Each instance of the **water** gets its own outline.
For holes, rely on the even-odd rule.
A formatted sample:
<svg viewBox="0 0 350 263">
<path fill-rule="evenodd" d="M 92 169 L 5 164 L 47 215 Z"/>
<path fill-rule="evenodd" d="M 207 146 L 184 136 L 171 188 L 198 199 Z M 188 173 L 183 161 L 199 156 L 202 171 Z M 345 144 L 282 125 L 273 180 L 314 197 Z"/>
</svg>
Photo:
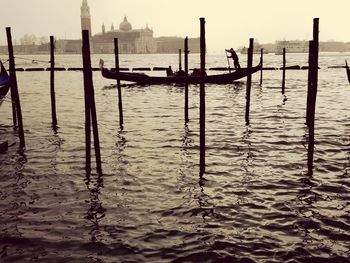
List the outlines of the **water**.
<svg viewBox="0 0 350 263">
<path fill-rule="evenodd" d="M 207 164 L 206 173 L 201 179 L 199 173 L 198 124 L 199 86 L 190 86 L 190 122 L 185 127 L 183 113 L 183 88 L 168 86 L 123 86 L 123 96 L 125 129 L 121 131 L 118 124 L 117 91 L 112 80 L 103 79 L 98 71 L 93 73 L 103 164 L 103 175 L 85 175 L 83 76 L 81 72 L 56 72 L 56 97 L 59 130 L 55 133 L 51 130 L 49 72 L 18 72 L 17 76 L 21 99 L 26 139 L 26 151 L 18 151 L 18 140 L 11 126 L 12 120 L 10 103 L 4 102 L 0 109 L 0 136 L 13 144 L 7 153 L 0 156 L 0 262 L 282 262 L 349 262 L 350 246 L 350 183 L 348 174 L 350 167 L 350 114 L 349 110 L 350 90 L 344 69 L 326 69 L 331 65 L 343 65 L 350 54 L 321 53 L 316 118 L 316 142 L 314 176 L 307 176 L 307 133 L 305 117 L 307 70 L 286 71 L 286 102 L 281 94 L 281 71 L 264 71 L 263 87 L 259 87 L 259 72 L 253 76 L 250 126 L 245 125 L 245 82 L 234 85 L 206 85 L 206 119 Z M 125 67 L 177 65 L 177 55 L 121 55 L 121 66 Z M 82 67 L 81 57 L 77 55 L 56 56 L 57 66 Z M 307 54 L 287 54 L 287 65 L 307 65 Z M 208 67 L 225 66 L 225 54 L 208 54 L 207 59 Z M 280 67 L 282 58 L 269 53 L 264 59 L 266 66 Z M 190 67 L 199 66 L 199 54 L 190 54 Z M 107 66 L 113 67 L 114 55 L 103 55 Z M 19 67 L 32 67 L 31 61 L 16 59 Z M 92 56 L 92 63 L 97 67 L 99 56 Z M 48 56 L 35 56 L 41 60 L 49 60 Z M 33 65 L 47 67 L 47 62 Z M 247 62 L 242 56 L 242 66 Z"/>
</svg>

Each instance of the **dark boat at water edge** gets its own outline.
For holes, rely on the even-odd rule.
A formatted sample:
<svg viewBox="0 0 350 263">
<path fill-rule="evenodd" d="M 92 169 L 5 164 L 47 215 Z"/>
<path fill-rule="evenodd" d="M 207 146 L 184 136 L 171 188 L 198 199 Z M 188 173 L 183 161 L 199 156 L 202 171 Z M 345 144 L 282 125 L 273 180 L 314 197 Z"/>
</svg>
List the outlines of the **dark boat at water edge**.
<svg viewBox="0 0 350 263">
<path fill-rule="evenodd" d="M 6 95 L 9 89 L 10 85 L 10 80 L 8 74 L 1 61 L 0 62 L 0 103 Z"/>
<path fill-rule="evenodd" d="M 133 82 L 144 85 L 157 84 L 181 84 L 186 83 L 186 81 L 190 84 L 199 84 L 201 79 L 200 80 L 200 75 L 190 75 L 186 77 L 185 75 L 177 75 L 175 74 L 171 76 L 150 76 L 143 73 L 132 73 L 120 72 L 117 75 L 116 71 L 107 69 L 103 67 L 103 61 L 101 64 L 101 72 L 103 77 L 110 79 L 118 79 L 125 81 Z M 235 81 L 247 76 L 249 72 L 248 72 L 247 68 L 242 68 L 230 73 L 219 74 L 213 75 L 205 75 L 205 83 L 220 84 L 229 84 Z M 250 70 L 252 74 L 260 70 L 261 68 L 261 64 L 257 65 Z"/>
</svg>

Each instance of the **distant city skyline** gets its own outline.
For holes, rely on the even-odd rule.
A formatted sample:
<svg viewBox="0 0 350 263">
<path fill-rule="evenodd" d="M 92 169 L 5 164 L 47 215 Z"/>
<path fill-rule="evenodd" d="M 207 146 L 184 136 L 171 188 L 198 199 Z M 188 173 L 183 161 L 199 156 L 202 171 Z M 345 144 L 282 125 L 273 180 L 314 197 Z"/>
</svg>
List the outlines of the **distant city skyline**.
<svg viewBox="0 0 350 263">
<path fill-rule="evenodd" d="M 250 36 L 261 43 L 272 43 L 278 40 L 307 40 L 312 38 L 312 20 L 315 16 L 320 18 L 320 41 L 326 41 L 331 40 L 349 42 L 350 38 L 348 31 L 348 10 L 350 10 L 350 0 L 321 1 L 311 0 L 306 1 L 298 0 L 291 2 L 282 3 L 276 0 L 269 0 L 263 1 L 253 0 L 248 2 L 224 0 L 214 1 L 191 1 L 179 0 L 175 1 L 163 0 L 129 0 L 125 1 L 111 0 L 88 0 L 92 19 L 92 33 L 102 32 L 102 23 L 109 29 L 112 24 L 117 27 L 126 15 L 134 28 L 140 28 L 148 26 L 153 29 L 155 36 L 162 36 L 199 37 L 199 17 L 206 17 L 206 34 L 208 50 L 213 51 L 221 50 L 227 47 L 234 47 L 247 46 Z M 80 11 L 82 0 L 28 0 L 24 1 L 18 0 L 13 0 L 2 3 L 3 12 L 0 26 L 2 31 L 0 35 L 0 45 L 6 45 L 6 38 L 5 27 L 12 27 L 12 37 L 19 40 L 24 34 L 33 34 L 39 37 L 53 35 L 59 39 L 76 39 L 81 38 Z"/>
</svg>

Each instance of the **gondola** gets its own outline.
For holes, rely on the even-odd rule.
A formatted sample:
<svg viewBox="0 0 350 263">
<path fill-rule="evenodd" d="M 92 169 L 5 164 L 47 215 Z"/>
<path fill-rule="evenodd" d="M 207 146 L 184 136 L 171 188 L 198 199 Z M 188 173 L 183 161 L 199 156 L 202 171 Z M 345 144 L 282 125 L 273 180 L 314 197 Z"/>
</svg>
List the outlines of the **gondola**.
<svg viewBox="0 0 350 263">
<path fill-rule="evenodd" d="M 350 70 L 346 60 L 345 59 L 346 66 L 346 70 L 349 83 L 350 83 Z"/>
<path fill-rule="evenodd" d="M 0 102 L 2 101 L 8 92 L 10 85 L 10 80 L 8 74 L 1 61 L 0 62 Z"/>
<path fill-rule="evenodd" d="M 162 84 L 184 84 L 186 81 L 186 76 L 180 75 L 175 74 L 171 76 L 151 76 L 141 73 L 129 73 L 121 72 L 117 75 L 116 71 L 110 70 L 103 67 L 103 60 L 101 60 L 100 65 L 102 76 L 108 79 L 116 79 L 118 78 L 123 81 L 127 81 L 136 83 L 141 85 Z M 230 73 L 211 75 L 205 75 L 205 83 L 220 84 L 229 84 L 235 81 L 245 77 L 248 75 L 248 70 L 245 68 L 241 68 L 243 69 L 236 70 Z M 198 84 L 202 81 L 199 74 L 192 74 L 187 77 L 188 84 Z M 252 68 L 251 73 L 253 74 L 261 69 L 261 64 L 260 64 Z"/>
</svg>

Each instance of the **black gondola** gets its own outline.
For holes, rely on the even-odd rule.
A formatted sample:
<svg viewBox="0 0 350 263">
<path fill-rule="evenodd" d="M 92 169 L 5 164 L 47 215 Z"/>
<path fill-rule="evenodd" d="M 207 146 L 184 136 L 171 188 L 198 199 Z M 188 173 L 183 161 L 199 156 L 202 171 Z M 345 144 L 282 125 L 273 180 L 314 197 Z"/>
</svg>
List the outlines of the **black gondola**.
<svg viewBox="0 0 350 263">
<path fill-rule="evenodd" d="M 116 71 L 110 70 L 103 67 L 103 61 L 101 61 L 100 64 L 102 76 L 109 79 L 115 79 L 119 78 L 120 80 L 132 82 L 143 85 L 160 84 L 182 84 L 186 82 L 186 81 L 191 84 L 199 84 L 201 81 L 200 74 L 190 75 L 187 78 L 183 75 L 179 75 L 175 74 L 170 76 L 151 76 L 141 73 L 132 73 L 120 72 L 117 75 Z M 211 75 L 205 75 L 205 83 L 222 84 L 229 84 L 235 81 L 245 77 L 249 74 L 247 68 L 243 68 L 230 73 Z M 262 65 L 260 64 L 250 70 L 252 74 L 260 70 Z"/>
<path fill-rule="evenodd" d="M 1 61 L 0 62 L 0 102 L 1 102 L 8 92 L 10 85 L 10 80 L 8 74 Z"/>
</svg>

